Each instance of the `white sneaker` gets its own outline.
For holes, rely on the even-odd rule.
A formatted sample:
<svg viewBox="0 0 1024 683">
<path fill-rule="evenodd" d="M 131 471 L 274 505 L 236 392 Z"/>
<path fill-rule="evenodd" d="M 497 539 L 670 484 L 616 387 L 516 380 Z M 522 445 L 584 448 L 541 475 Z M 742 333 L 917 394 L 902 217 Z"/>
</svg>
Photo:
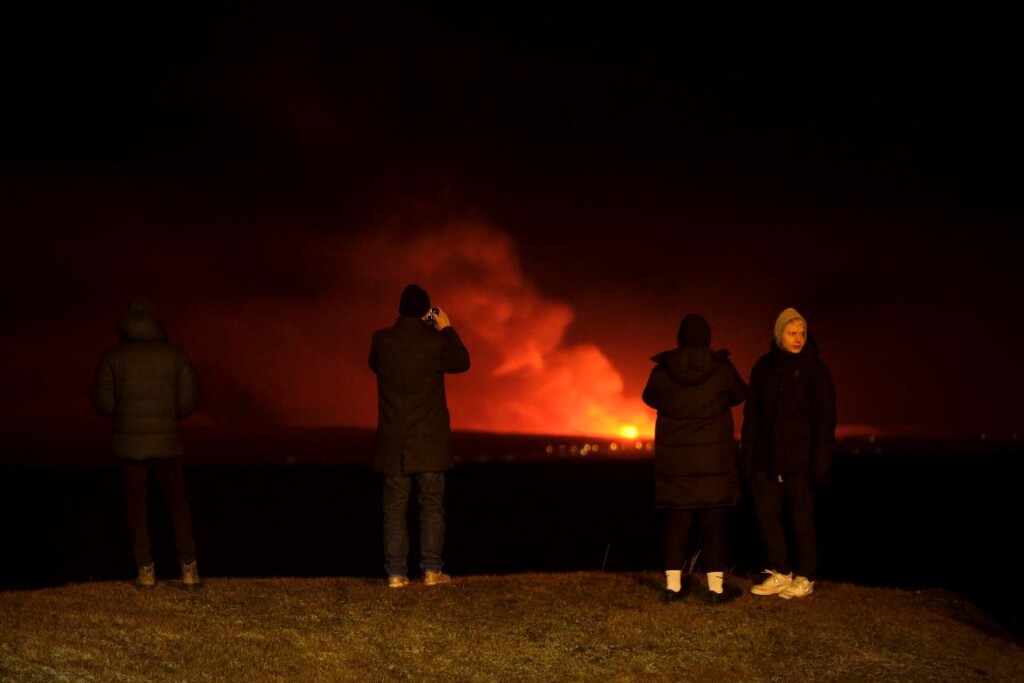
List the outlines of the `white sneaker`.
<svg viewBox="0 0 1024 683">
<path fill-rule="evenodd" d="M 785 590 L 793 583 L 793 574 L 783 574 L 768 569 L 763 571 L 769 575 L 762 583 L 755 585 L 751 588 L 751 593 L 758 595 L 774 595 L 782 593 Z"/>
<path fill-rule="evenodd" d="M 803 576 L 797 576 L 790 585 L 779 593 L 779 597 L 784 599 L 799 598 L 803 597 L 812 593 L 813 591 L 814 582 Z"/>
</svg>

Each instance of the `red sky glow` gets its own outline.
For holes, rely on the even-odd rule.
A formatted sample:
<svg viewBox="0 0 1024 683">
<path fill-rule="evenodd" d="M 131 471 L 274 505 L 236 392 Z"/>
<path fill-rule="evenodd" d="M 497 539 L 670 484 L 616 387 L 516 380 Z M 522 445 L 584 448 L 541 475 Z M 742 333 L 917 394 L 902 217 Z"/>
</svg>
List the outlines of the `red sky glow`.
<svg viewBox="0 0 1024 683">
<path fill-rule="evenodd" d="M 194 422 L 236 431 L 271 425 L 373 427 L 376 414 L 375 382 L 366 362 L 372 331 L 393 324 L 402 287 L 417 281 L 448 314 L 472 353 L 472 369 L 447 381 L 453 429 L 614 437 L 630 426 L 649 438 L 655 415 L 639 400 L 655 354 L 673 347 L 678 323 L 686 313 L 702 313 L 712 326 L 712 347 L 726 349 L 743 377 L 768 348 L 774 316 L 790 305 L 804 314 L 836 382 L 840 435 L 1024 435 L 1024 320 L 1020 315 L 1020 164 L 1024 113 L 1013 88 L 1016 40 L 987 23 L 975 41 L 961 15 L 942 30 L 920 31 L 918 14 L 859 26 L 785 27 L 716 36 L 675 6 L 634 12 L 481 6 L 465 15 L 423 5 L 403 13 L 331 2 L 279 18 L 271 10 L 211 2 L 203 16 L 94 8 L 55 20 L 44 6 L 20 5 L 8 47 L 19 65 L 6 84 L 10 138 L 0 154 L 0 294 L 1 422 L 5 433 L 97 424 L 88 399 L 97 358 L 114 339 L 113 325 L 137 295 L 149 297 L 171 337 L 187 348 L 198 370 L 203 399 Z"/>
<path fill-rule="evenodd" d="M 433 302 L 446 310 L 471 352 L 473 366 L 468 374 L 449 377 L 447 385 L 454 427 L 471 431 L 616 436 L 624 425 L 634 425 L 642 435 L 653 435 L 653 417 L 637 396 L 625 395 L 623 377 L 595 343 L 569 344 L 564 337 L 575 313 L 570 305 L 544 296 L 523 272 L 511 237 L 480 222 L 465 221 L 442 225 L 407 237 L 399 226 L 354 239 L 327 240 L 317 248 L 332 274 L 317 299 L 302 304 L 265 300 L 236 304 L 196 304 L 179 323 L 185 330 L 202 330 L 195 353 L 255 400 L 280 423 L 294 426 L 373 425 L 376 415 L 374 379 L 365 362 L 372 330 L 392 324 L 397 314 L 397 296 L 408 282 L 418 282 L 430 291 Z"/>
</svg>

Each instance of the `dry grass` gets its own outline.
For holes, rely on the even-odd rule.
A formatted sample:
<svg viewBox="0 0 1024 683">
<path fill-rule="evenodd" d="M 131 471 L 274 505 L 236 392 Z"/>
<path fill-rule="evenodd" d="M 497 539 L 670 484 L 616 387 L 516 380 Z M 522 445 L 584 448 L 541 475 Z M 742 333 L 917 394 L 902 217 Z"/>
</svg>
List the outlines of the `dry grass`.
<svg viewBox="0 0 1024 683">
<path fill-rule="evenodd" d="M 660 577 L 654 574 L 571 573 L 464 577 L 447 586 L 389 589 L 379 580 L 355 578 L 291 579 L 211 579 L 201 591 L 187 592 L 168 581 L 145 593 L 125 582 L 87 583 L 50 589 L 0 592 L 0 680 L 27 683 L 49 681 L 735 681 L 1024 681 L 1024 648 L 956 595 L 941 591 L 913 592 L 824 582 L 811 597 L 790 601 L 746 594 L 727 606 L 707 607 L 695 596 L 680 604 L 662 605 Z M 726 577 L 746 589 L 750 580 Z"/>
</svg>

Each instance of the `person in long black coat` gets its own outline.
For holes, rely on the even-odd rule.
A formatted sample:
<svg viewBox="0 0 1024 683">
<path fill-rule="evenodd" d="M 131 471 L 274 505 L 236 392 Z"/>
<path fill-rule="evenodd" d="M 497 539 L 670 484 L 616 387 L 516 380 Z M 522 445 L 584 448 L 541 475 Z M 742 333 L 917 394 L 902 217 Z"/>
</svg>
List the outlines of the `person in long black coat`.
<svg viewBox="0 0 1024 683">
<path fill-rule="evenodd" d="M 178 422 L 196 409 L 198 393 L 193 367 L 185 350 L 169 341 L 148 300 L 140 297 L 133 301 L 127 314 L 117 321 L 115 328 L 120 339 L 105 351 L 96 371 L 92 397 L 94 407 L 101 416 L 112 420 L 113 432 L 112 444 L 114 455 L 120 459 L 132 550 L 138 569 L 137 585 L 144 588 L 155 587 L 156 578 L 147 525 L 147 483 L 150 476 L 155 480 L 171 513 L 183 584 L 190 588 L 199 586 L 192 521 L 186 497 L 181 460 L 183 451 Z"/>
<path fill-rule="evenodd" d="M 383 476 L 383 518 L 385 569 L 390 587 L 408 586 L 408 553 L 407 509 L 414 479 L 418 490 L 421 567 L 426 585 L 450 582 L 450 577 L 442 571 L 445 525 L 443 504 L 445 473 L 454 463 L 450 442 L 450 420 L 445 391 L 445 374 L 464 373 L 470 368 L 469 354 L 443 309 L 431 308 L 429 294 L 416 284 L 409 284 L 401 294 L 398 319 L 392 327 L 378 330 L 373 335 L 368 364 L 377 377 L 378 401 L 378 422 L 372 468 Z"/>
<path fill-rule="evenodd" d="M 754 507 L 767 559 L 766 580 L 752 587 L 751 592 L 757 595 L 777 595 L 787 599 L 803 597 L 813 592 L 818 562 L 815 511 L 816 487 L 828 483 L 832 464 L 836 422 L 835 387 L 827 367 L 820 357 L 818 344 L 808 329 L 807 321 L 794 308 L 786 308 L 777 317 L 770 349 L 753 366 L 750 379 L 751 396 L 745 405 L 742 432 L 742 466 L 744 475 L 750 480 Z M 786 531 L 792 531 L 795 559 L 791 555 Z"/>
<path fill-rule="evenodd" d="M 655 507 L 668 511 L 662 548 L 666 577 L 665 602 L 673 602 L 685 595 L 689 587 L 682 577 L 686 562 L 690 530 L 698 520 L 708 587 L 706 598 L 710 604 L 718 604 L 736 596 L 737 590 L 722 585 L 727 556 L 726 535 L 726 510 L 740 501 L 741 489 L 738 466 L 739 453 L 731 408 L 746 400 L 747 387 L 729 359 L 727 350 L 711 351 L 711 327 L 701 315 L 689 314 L 681 322 L 677 336 L 678 348 L 656 354 L 652 359 L 655 363 L 643 392 L 643 401 L 657 411 L 655 430 Z"/>
</svg>

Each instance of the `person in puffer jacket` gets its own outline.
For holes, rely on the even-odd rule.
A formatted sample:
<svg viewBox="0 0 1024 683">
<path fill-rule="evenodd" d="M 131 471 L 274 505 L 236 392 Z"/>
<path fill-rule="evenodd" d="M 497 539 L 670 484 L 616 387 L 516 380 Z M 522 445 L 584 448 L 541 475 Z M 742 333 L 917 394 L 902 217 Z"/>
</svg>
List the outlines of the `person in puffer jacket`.
<svg viewBox="0 0 1024 683">
<path fill-rule="evenodd" d="M 193 367 L 185 350 L 169 341 L 149 302 L 140 296 L 134 300 L 128 312 L 114 325 L 119 339 L 104 352 L 96 371 L 92 400 L 96 411 L 113 424 L 112 451 L 121 463 L 123 487 L 132 549 L 138 571 L 135 583 L 142 588 L 153 588 L 156 582 L 147 523 L 147 489 L 150 476 L 155 480 L 171 513 L 177 550 L 180 562 L 182 585 L 191 589 L 201 585 L 198 575 L 192 521 L 186 497 L 181 459 L 183 449 L 178 422 L 195 411 L 198 395 Z"/>
<path fill-rule="evenodd" d="M 731 408 L 746 400 L 747 387 L 728 358 L 728 350 L 711 351 L 711 327 L 701 315 L 689 314 L 681 322 L 677 336 L 678 348 L 656 354 L 652 359 L 655 363 L 642 395 L 644 402 L 657 411 L 655 430 L 655 506 L 668 512 L 663 541 L 664 566 L 666 575 L 665 602 L 675 602 L 689 593 L 689 581 L 683 581 L 690 530 L 698 521 L 707 583 L 706 603 L 714 605 L 726 602 L 740 594 L 737 588 L 723 584 L 726 555 L 726 510 L 740 501 L 741 489 L 738 465 L 738 451 Z"/>
<path fill-rule="evenodd" d="M 751 395 L 745 406 L 742 433 L 742 471 L 750 482 L 754 506 L 768 565 L 764 581 L 751 587 L 752 594 L 765 596 L 776 595 L 785 599 L 802 598 L 813 593 L 818 561 L 815 516 L 816 488 L 829 482 L 832 463 L 836 424 L 836 401 L 834 384 L 804 317 L 793 308 L 786 308 L 776 318 L 770 349 L 753 366 L 750 379 Z M 791 558 L 789 537 L 793 539 Z"/>
</svg>

